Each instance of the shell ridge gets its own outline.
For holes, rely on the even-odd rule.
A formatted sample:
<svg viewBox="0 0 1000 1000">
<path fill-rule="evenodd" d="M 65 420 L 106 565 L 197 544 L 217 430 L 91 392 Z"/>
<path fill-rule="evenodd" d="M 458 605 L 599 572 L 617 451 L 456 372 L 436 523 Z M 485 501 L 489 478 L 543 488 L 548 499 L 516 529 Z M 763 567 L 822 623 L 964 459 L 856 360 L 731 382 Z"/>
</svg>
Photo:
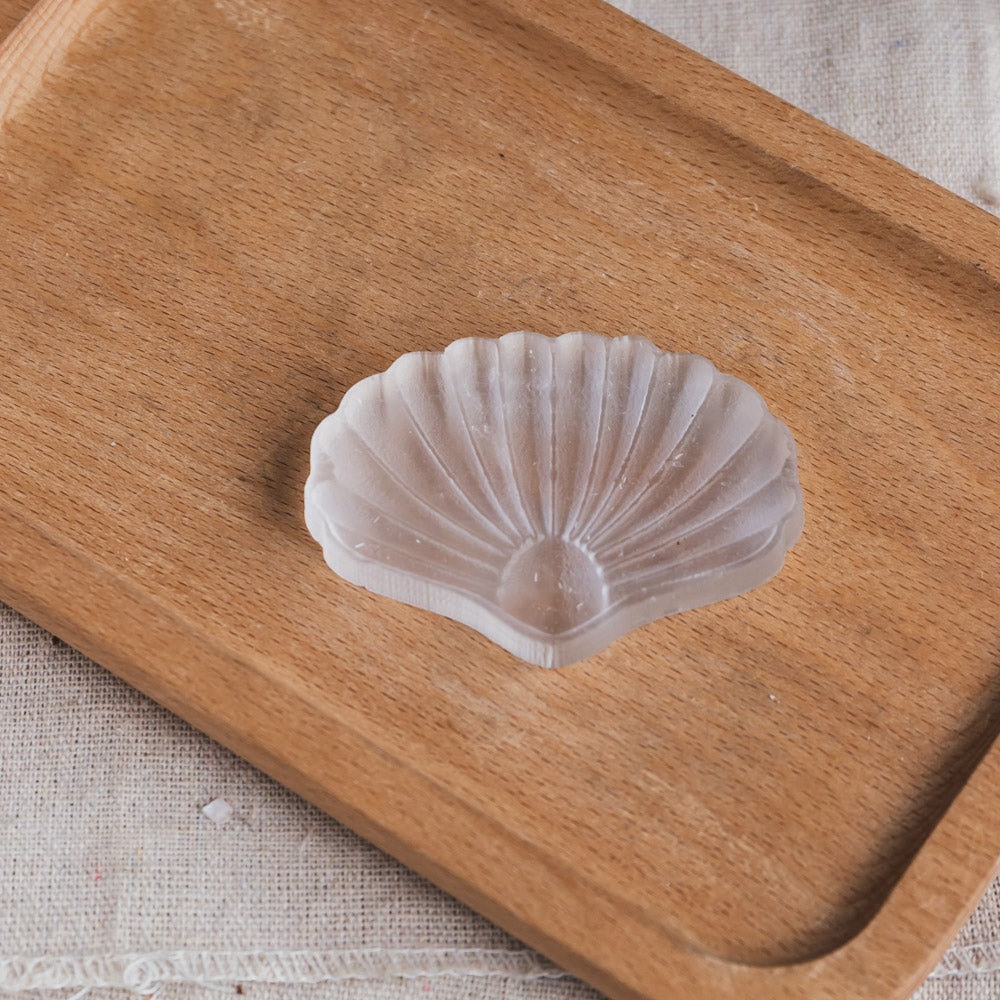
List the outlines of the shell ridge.
<svg viewBox="0 0 1000 1000">
<path fill-rule="evenodd" d="M 574 537 L 579 540 L 584 537 L 581 527 L 591 520 L 593 512 L 603 498 L 604 486 L 618 457 L 619 451 L 618 442 L 622 421 L 622 414 L 627 408 L 631 378 L 624 378 L 620 345 L 626 342 L 623 337 L 609 342 L 607 349 L 608 377 L 604 390 L 604 405 L 602 413 L 604 419 L 599 437 L 594 474 L 589 489 L 576 519 L 578 525 L 574 530 Z"/>
<path fill-rule="evenodd" d="M 695 554 L 691 558 L 675 565 L 702 567 L 689 570 L 688 575 L 680 579 L 691 580 L 713 571 L 714 565 L 705 567 L 704 563 L 710 557 L 717 558 L 719 552 L 734 550 L 742 553 L 738 558 L 726 564 L 727 573 L 736 573 L 749 563 L 760 553 L 767 549 L 780 532 L 780 525 L 772 527 L 765 528 L 749 535 L 719 544 Z"/>
<path fill-rule="evenodd" d="M 559 500 L 558 509 L 554 509 L 553 535 L 565 540 L 572 508 L 576 500 L 575 484 L 579 478 L 580 471 L 577 466 L 581 449 L 580 444 L 586 433 L 587 422 L 585 418 L 575 421 L 567 421 L 567 412 L 573 409 L 573 399 L 583 399 L 587 391 L 586 375 L 587 369 L 585 357 L 581 352 L 573 353 L 563 347 L 563 340 L 558 340 L 553 349 L 554 368 L 564 374 L 565 394 L 554 412 L 554 443 L 558 438 L 562 443 L 559 453 L 563 458 L 563 463 L 557 460 L 555 486 Z"/>
<path fill-rule="evenodd" d="M 716 381 L 717 371 L 713 368 L 710 380 L 701 399 L 684 428 L 662 462 L 648 478 L 647 484 L 622 508 L 601 527 L 596 538 L 586 538 L 587 546 L 593 546 L 598 539 L 602 539 L 617 525 L 631 514 L 655 487 L 661 474 L 673 461 L 687 439 Z"/>
<path fill-rule="evenodd" d="M 627 555 L 603 563 L 606 574 L 611 572 L 620 573 L 628 565 L 649 557 L 668 545 L 675 545 L 682 542 L 698 532 L 707 529 L 733 515 L 737 509 L 751 503 L 763 493 L 781 483 L 784 473 L 780 473 L 756 487 L 752 492 L 743 497 L 739 501 L 716 512 L 713 516 L 686 526 L 678 533 L 668 534 L 663 537 L 658 537 L 654 543 L 638 551 L 629 551 Z M 600 557 L 597 551 L 594 555 Z"/>
<path fill-rule="evenodd" d="M 772 513 L 780 509 L 782 518 L 789 513 L 795 499 L 779 475 L 765 483 L 738 503 L 724 509 L 713 516 L 656 541 L 642 550 L 630 552 L 613 563 L 618 573 L 627 565 L 665 550 L 667 546 L 680 544 L 717 527 L 725 528 L 727 521 L 737 517 L 744 522 L 743 538 L 759 530 L 755 525 L 761 514 L 758 504 L 767 503 Z"/>
<path fill-rule="evenodd" d="M 494 489 L 481 454 L 474 440 L 470 421 L 460 394 L 454 386 L 451 379 L 444 379 L 447 390 L 453 394 L 457 408 L 462 419 L 460 421 L 468 439 L 471 449 L 482 476 L 482 481 L 489 492 L 497 511 L 506 523 L 511 532 L 510 541 L 512 545 L 517 545 L 518 529 L 508 515 L 500 501 Z"/>
<path fill-rule="evenodd" d="M 597 460 L 605 417 L 606 401 L 608 385 L 608 376 L 609 360 L 607 348 L 605 344 L 602 354 L 604 365 L 602 376 L 602 388 L 599 395 L 600 403 L 599 415 L 595 427 L 595 439 L 584 489 L 578 494 L 577 501 L 572 511 L 567 518 L 566 533 L 569 540 L 579 543 L 580 535 L 571 527 L 578 518 L 592 487 L 593 476 L 596 469 Z"/>
<path fill-rule="evenodd" d="M 587 453 L 592 457 L 599 429 L 594 417 L 600 417 L 600 399 L 597 393 L 602 375 L 594 360 L 593 341 L 584 334 L 570 334 L 553 341 L 553 363 L 564 388 L 555 408 L 554 441 L 557 445 L 556 483 L 557 508 L 554 512 L 552 534 L 564 541 L 569 540 L 575 509 L 580 503 L 579 495 L 584 483 L 584 473 L 590 469 L 585 464 Z"/>
<path fill-rule="evenodd" d="M 477 585 L 477 577 L 452 569 L 447 570 L 452 579 L 446 582 L 427 574 L 427 569 L 435 570 L 434 564 L 428 556 L 414 556 L 412 551 L 401 548 L 398 544 L 381 540 L 375 542 L 382 550 L 405 556 L 408 562 L 423 569 L 392 567 L 394 573 L 407 575 L 427 586 L 445 587 L 464 593 L 478 594 Z M 364 556 L 350 555 L 349 557 L 357 566 L 366 565 L 382 567 L 376 560 Z"/>
<path fill-rule="evenodd" d="M 478 593 L 483 581 L 472 574 L 449 568 L 450 578 L 443 579 L 436 571 L 436 567 L 429 554 L 414 555 L 412 550 L 402 548 L 399 544 L 381 539 L 371 542 L 382 551 L 403 557 L 409 565 L 394 565 L 388 568 L 376 558 L 361 554 L 345 540 L 341 532 L 337 530 L 340 526 L 327 523 L 324 527 L 325 532 L 324 553 L 330 566 L 348 564 L 356 571 L 372 569 L 382 572 L 412 576 L 426 585 L 448 588 L 463 593 Z M 368 589 L 372 589 L 362 578 L 359 582 Z M 435 572 L 434 576 L 428 576 L 428 570 Z"/>
<path fill-rule="evenodd" d="M 473 395 L 475 401 L 482 409 L 482 433 L 489 433 L 489 444 L 493 449 L 493 459 L 496 464 L 494 474 L 499 474 L 505 493 L 510 496 L 516 495 L 516 482 L 513 466 L 508 449 L 498 446 L 498 441 L 506 441 L 506 422 L 503 412 L 503 402 L 499 374 L 500 353 L 498 340 L 483 338 L 471 338 L 473 373 L 472 382 L 479 387 Z M 508 504 L 508 512 L 514 528 L 514 537 L 517 543 L 531 534 L 531 526 L 522 504 L 519 518 L 516 504 Z M 469 420 L 470 434 L 476 423 Z"/>
<path fill-rule="evenodd" d="M 669 566 L 656 567 L 634 575 L 628 581 L 630 586 L 650 587 L 663 585 L 671 590 L 675 591 L 712 571 L 712 567 L 704 567 L 704 560 L 721 552 L 751 543 L 755 543 L 753 547 L 735 561 L 725 566 L 726 576 L 735 575 L 754 560 L 755 556 L 768 549 L 781 530 L 782 524 L 770 529 L 765 529 L 747 537 L 727 541 Z M 696 567 L 678 575 L 678 571 L 692 564 Z M 763 541 L 758 545 L 754 541 L 763 536 Z M 626 598 L 622 603 L 627 606 L 628 602 Z"/>
<path fill-rule="evenodd" d="M 744 457 L 745 449 L 762 439 L 766 441 L 775 429 L 775 424 L 765 412 L 761 420 L 751 433 L 734 451 L 704 482 L 664 513 L 658 523 L 659 529 L 672 529 L 678 520 L 686 516 L 690 506 L 700 500 L 705 492 L 722 476 L 733 473 L 736 465 L 736 475 L 724 496 L 725 506 L 720 506 L 706 523 L 713 522 L 730 514 L 747 503 L 767 488 L 784 481 L 787 477 L 788 446 L 791 442 L 787 432 L 775 435 L 775 444 L 779 443 L 786 447 L 781 461 L 771 469 L 764 470 L 767 478 L 755 478 L 751 472 L 739 469 L 738 464 Z M 634 544 L 642 538 L 642 528 L 619 537 L 614 542 L 617 546 Z M 714 505 L 709 500 L 708 509 Z"/>
<path fill-rule="evenodd" d="M 739 441 L 727 457 L 685 495 L 676 499 L 669 507 L 665 508 L 657 520 L 657 527 L 662 528 L 672 521 L 703 494 L 726 468 L 739 457 L 741 451 L 754 437 L 764 425 L 766 421 L 766 412 L 745 438 Z M 612 546 L 620 546 L 630 544 L 645 531 L 650 530 L 650 525 L 640 525 L 625 533 L 606 537 L 600 533 L 593 541 L 593 551 Z"/>
<path fill-rule="evenodd" d="M 593 524 L 597 522 L 606 510 L 615 493 L 615 484 L 620 481 L 634 453 L 646 413 L 649 407 L 651 394 L 650 390 L 652 385 L 656 366 L 653 362 L 649 367 L 641 407 L 630 437 L 630 442 L 624 456 L 613 477 L 609 477 L 609 482 L 605 487 L 605 492 L 587 522 L 578 532 L 578 537 L 586 537 Z"/>
<path fill-rule="evenodd" d="M 526 527 L 525 537 L 531 537 L 537 534 L 537 528 L 532 519 L 525 504 L 520 484 L 518 480 L 512 443 L 510 437 L 509 422 L 505 413 L 506 405 L 504 394 L 502 376 L 497 377 L 497 392 L 499 404 L 498 410 L 503 428 L 503 439 L 506 446 L 506 452 L 515 494 L 521 514 L 524 519 Z M 501 352 L 498 341 L 496 348 L 497 360 L 497 367 L 499 372 Z"/>
<path fill-rule="evenodd" d="M 435 507 L 417 493 L 384 463 L 376 451 L 365 439 L 358 429 L 345 422 L 345 427 L 360 443 L 362 447 L 369 455 L 376 466 L 412 500 L 431 513 L 432 516 L 444 522 L 461 534 L 465 535 L 475 542 L 491 549 L 499 555 L 503 555 L 503 551 L 469 530 Z"/>
<path fill-rule="evenodd" d="M 388 548 L 403 552 L 398 546 L 383 535 L 364 533 L 341 520 L 330 518 L 324 523 L 341 539 L 346 531 L 371 545 Z M 375 504 L 348 484 L 340 481 L 335 488 L 348 493 L 370 509 L 377 512 L 377 518 L 405 532 L 412 532 L 410 526 L 396 516 Z M 444 541 L 424 536 L 430 546 L 445 549 L 450 552 L 461 551 L 463 558 L 480 566 L 490 575 L 497 573 L 497 566 L 465 550 L 458 550 Z M 355 546 L 348 545 L 344 540 L 344 546 L 352 551 L 353 557 L 370 561 L 367 556 L 359 555 Z M 323 485 L 332 490 L 334 485 L 328 483 Z M 497 549 L 498 556 L 504 555 Z"/>
<path fill-rule="evenodd" d="M 397 390 L 405 412 L 408 419 L 425 449 L 441 470 L 454 494 L 460 498 L 477 519 L 483 523 L 489 532 L 500 535 L 504 542 L 511 544 L 516 544 L 513 539 L 507 537 L 478 507 L 459 485 L 457 478 L 441 457 L 428 438 L 426 433 L 415 415 L 402 387 L 397 383 Z"/>
<path fill-rule="evenodd" d="M 547 535 L 555 536 L 556 520 L 556 501 L 558 474 L 558 450 L 556 444 L 556 422 L 557 400 L 559 391 L 558 380 L 558 367 L 556 359 L 556 341 L 548 341 L 548 348 L 550 357 L 551 387 L 549 395 L 549 452 L 549 476 L 548 480 L 549 494 L 548 517 L 545 527 Z"/>
<path fill-rule="evenodd" d="M 552 412 L 552 384 L 554 361 L 551 338 L 535 333 L 521 332 L 518 336 L 519 376 L 514 385 L 515 391 L 524 392 L 520 404 L 512 408 L 511 428 L 516 430 L 513 437 L 517 444 L 512 446 L 518 471 L 526 473 L 518 479 L 529 510 L 536 537 L 549 537 L 551 521 L 552 479 L 551 458 L 553 427 L 550 417 Z"/>
</svg>

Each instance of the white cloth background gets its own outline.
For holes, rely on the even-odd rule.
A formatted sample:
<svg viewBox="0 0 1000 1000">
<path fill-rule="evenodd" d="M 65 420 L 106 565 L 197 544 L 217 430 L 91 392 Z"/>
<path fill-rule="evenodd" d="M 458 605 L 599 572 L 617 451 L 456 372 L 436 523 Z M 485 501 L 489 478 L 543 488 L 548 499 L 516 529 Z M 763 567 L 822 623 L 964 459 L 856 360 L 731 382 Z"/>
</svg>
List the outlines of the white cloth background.
<svg viewBox="0 0 1000 1000">
<path fill-rule="evenodd" d="M 128 989 L 180 1000 L 206 1000 L 238 991 L 261 1000 L 464 998 L 495 1000 L 575 1000 L 597 994 L 550 964 L 12 611 L 0 608 L 0 990 L 48 987 L 36 996 L 126 997 Z M 882 0 L 752 2 L 748 0 L 619 0 L 620 6 L 663 31 L 991 211 L 1000 209 L 1000 11 L 994 0 Z M 921 1000 L 978 1000 L 1000 996 L 1000 888 L 994 884 L 944 960 L 916 995 Z M 235 809 L 229 821 L 217 825 L 200 810 L 218 797 Z"/>
</svg>

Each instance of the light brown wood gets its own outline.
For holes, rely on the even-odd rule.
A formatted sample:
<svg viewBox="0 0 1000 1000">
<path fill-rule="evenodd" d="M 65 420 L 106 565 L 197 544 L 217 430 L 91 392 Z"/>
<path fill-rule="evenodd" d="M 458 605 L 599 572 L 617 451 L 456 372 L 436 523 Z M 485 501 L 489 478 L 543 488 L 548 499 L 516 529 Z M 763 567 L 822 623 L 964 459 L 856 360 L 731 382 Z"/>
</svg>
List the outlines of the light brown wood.
<svg viewBox="0 0 1000 1000">
<path fill-rule="evenodd" d="M 0 0 L 0 44 L 7 38 L 33 6 L 32 0 Z"/>
<path fill-rule="evenodd" d="M 998 630 L 1000 626 L 998 350 L 1000 227 L 994 219 L 605 6 L 546 0 L 340 3 L 234 0 L 46 0 L 6 42 L 0 193 L 0 421 L 0 596 L 613 997 L 904 997 L 930 968 L 997 867 L 1000 794 Z M 797 437 L 807 525 L 781 576 L 752 594 L 640 629 L 585 663 L 551 672 L 522 664 L 464 626 L 361 592 L 330 575 L 301 521 L 310 431 L 350 385 L 405 351 L 516 329 L 643 332 L 663 348 L 696 351 L 756 386 Z"/>
<path fill-rule="evenodd" d="M 58 61 L 69 44 L 73 41 L 89 19 L 108 0 L 78 0 L 70 4 L 62 0 L 41 0 L 35 7 L 20 0 L 5 0 L 0 7 L 0 120 L 5 120 L 13 115 L 24 101 L 28 100 L 44 79 L 49 66 Z M 30 9 L 32 17 L 25 18 Z"/>
</svg>

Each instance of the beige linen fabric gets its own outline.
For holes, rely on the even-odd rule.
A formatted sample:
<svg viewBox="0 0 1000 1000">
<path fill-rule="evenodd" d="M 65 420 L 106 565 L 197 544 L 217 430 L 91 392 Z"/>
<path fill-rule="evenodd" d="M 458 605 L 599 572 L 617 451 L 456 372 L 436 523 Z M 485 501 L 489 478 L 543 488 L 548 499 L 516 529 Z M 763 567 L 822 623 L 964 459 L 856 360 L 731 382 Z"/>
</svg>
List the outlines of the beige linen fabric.
<svg viewBox="0 0 1000 1000">
<path fill-rule="evenodd" d="M 9 609 L 0 608 L 0 989 L 45 988 L 35 996 L 123 997 L 156 992 L 166 1000 L 207 1000 L 237 989 L 261 1000 L 413 1000 L 417 998 L 500 1000 L 581 1000 L 597 994 L 559 970 Z M 1000 205 L 1000 7 L 984 0 L 942 4 L 935 0 L 753 3 L 748 0 L 620 0 L 620 6 L 665 32 L 992 211 Z M 978 1000 L 1000 996 L 1000 888 L 995 883 L 937 970 L 916 995 L 921 1000 Z M 201 811 L 217 797 L 232 805 L 233 816 L 219 825 Z"/>
<path fill-rule="evenodd" d="M 765 4 L 747 0 L 620 0 L 616 5 L 690 47 L 978 205 L 996 212 L 1000 203 L 1000 8 L 994 0 L 960 0 L 944 3 L 939 0 L 771 0 Z"/>
</svg>

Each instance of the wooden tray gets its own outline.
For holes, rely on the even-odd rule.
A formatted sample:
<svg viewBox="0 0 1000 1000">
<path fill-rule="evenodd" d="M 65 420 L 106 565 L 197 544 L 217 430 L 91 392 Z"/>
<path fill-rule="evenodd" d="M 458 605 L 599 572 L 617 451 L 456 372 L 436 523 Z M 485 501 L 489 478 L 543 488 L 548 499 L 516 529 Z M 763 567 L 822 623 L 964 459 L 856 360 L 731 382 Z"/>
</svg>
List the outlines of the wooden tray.
<svg viewBox="0 0 1000 1000">
<path fill-rule="evenodd" d="M 0 43 L 2 43 L 34 5 L 31 0 L 0 0 Z"/>
<path fill-rule="evenodd" d="M 613 997 L 904 997 L 930 968 L 997 867 L 1000 798 L 1000 627 L 998 354 L 1000 227 L 993 218 L 593 0 L 376 0 L 364 4 L 315 0 L 44 0 L 4 46 L 0 148 L 0 421 L 0 597 Z M 334 578 L 303 526 L 301 495 L 312 428 L 355 380 L 385 367 L 400 352 L 518 328 L 645 333 L 663 347 L 701 352 L 758 388 L 798 439 L 808 525 L 781 576 L 753 594 L 642 628 L 584 664 L 549 672 L 520 663 L 464 626 L 362 592 Z"/>
</svg>

